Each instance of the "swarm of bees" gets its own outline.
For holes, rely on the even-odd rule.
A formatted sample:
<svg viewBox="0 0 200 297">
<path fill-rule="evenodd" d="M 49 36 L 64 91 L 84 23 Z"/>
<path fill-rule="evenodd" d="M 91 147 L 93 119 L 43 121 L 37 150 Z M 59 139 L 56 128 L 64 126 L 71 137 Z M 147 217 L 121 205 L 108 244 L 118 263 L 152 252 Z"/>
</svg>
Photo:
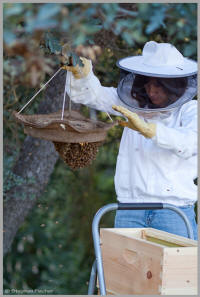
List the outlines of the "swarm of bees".
<svg viewBox="0 0 200 297">
<path fill-rule="evenodd" d="M 75 143 L 69 143 L 53 142 L 56 150 L 59 154 L 59 155 L 68 166 L 73 170 L 75 170 L 89 166 L 96 157 L 96 155 L 98 152 L 99 147 L 103 144 L 103 140 L 99 142 L 95 142 Z"/>
<path fill-rule="evenodd" d="M 16 121 L 24 125 L 24 132 L 30 136 L 47 140 L 53 142 L 54 146 L 60 157 L 72 170 L 83 168 L 89 166 L 96 157 L 100 146 L 104 143 L 108 130 L 115 126 L 118 122 L 106 123 L 89 119 L 88 119 L 79 112 L 75 110 L 71 110 L 70 115 L 68 110 L 65 112 L 63 120 L 60 119 L 61 111 L 56 112 L 49 114 L 26 115 L 13 111 L 13 115 Z"/>
</svg>

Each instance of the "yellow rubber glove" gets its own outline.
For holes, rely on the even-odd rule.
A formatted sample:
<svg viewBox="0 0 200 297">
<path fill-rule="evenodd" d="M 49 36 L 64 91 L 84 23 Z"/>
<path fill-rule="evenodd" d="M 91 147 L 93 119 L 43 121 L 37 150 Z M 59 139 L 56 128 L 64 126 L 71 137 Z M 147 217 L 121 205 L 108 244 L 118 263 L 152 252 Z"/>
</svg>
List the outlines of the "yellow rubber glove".
<svg viewBox="0 0 200 297">
<path fill-rule="evenodd" d="M 80 57 L 80 58 L 82 61 L 84 65 L 83 67 L 79 66 L 78 64 L 75 66 L 69 66 L 65 65 L 61 67 L 62 69 L 72 72 L 74 77 L 77 79 L 79 79 L 87 76 L 91 69 L 91 61 L 83 57 Z"/>
<path fill-rule="evenodd" d="M 128 120 L 127 122 L 123 121 L 119 121 L 119 124 L 122 126 L 127 127 L 136 131 L 137 131 L 147 138 L 151 138 L 155 136 L 156 134 L 156 124 L 154 123 L 147 123 L 143 120 L 136 114 L 121 106 L 119 106 L 113 105 L 112 108 L 117 111 L 123 114 Z"/>
</svg>

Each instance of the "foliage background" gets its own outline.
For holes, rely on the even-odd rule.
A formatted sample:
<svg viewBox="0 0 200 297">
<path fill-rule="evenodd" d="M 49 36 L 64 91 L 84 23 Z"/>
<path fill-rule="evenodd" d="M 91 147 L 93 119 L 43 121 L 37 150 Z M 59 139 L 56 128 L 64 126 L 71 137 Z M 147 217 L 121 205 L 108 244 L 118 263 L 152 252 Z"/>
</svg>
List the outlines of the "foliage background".
<svg viewBox="0 0 200 297">
<path fill-rule="evenodd" d="M 19 110 L 26 102 L 59 67 L 60 59 L 59 53 L 62 45 L 67 42 L 77 53 L 93 60 L 94 70 L 103 85 L 116 87 L 119 77 L 119 71 L 115 65 L 116 61 L 124 56 L 140 54 L 146 41 L 153 40 L 160 42 L 169 42 L 173 44 L 186 56 L 193 59 L 197 59 L 197 4 L 191 3 L 161 4 L 162 3 L 121 4 L 114 3 L 108 4 L 62 4 L 4 3 L 4 147 L 4 203 L 6 203 L 8 191 L 14 186 L 26 182 L 12 172 L 25 136 L 21 127 L 14 122 L 11 116 L 12 110 Z M 87 284 L 94 255 L 91 234 L 91 225 L 94 214 L 103 205 L 116 201 L 113 179 L 117 154 L 121 132 L 121 127 L 111 130 L 104 146 L 100 148 L 97 158 L 90 167 L 77 171 L 71 171 L 60 159 L 57 163 L 45 191 L 19 230 L 10 251 L 4 258 L 4 289 L 33 290 L 42 290 L 43 295 L 48 289 L 51 294 L 87 294 Z M 102 226 L 113 226 L 114 214 L 107 214 L 103 220 Z M 30 114 L 37 111 L 38 101 L 43 99 L 41 94 L 29 109 Z M 106 114 L 98 112 L 100 118 L 106 121 Z"/>
</svg>

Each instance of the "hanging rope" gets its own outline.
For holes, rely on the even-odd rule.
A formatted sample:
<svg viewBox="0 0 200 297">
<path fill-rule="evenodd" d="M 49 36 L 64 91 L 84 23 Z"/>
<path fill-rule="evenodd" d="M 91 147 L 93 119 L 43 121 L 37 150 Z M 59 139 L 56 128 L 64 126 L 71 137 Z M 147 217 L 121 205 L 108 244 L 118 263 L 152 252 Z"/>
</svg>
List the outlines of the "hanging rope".
<svg viewBox="0 0 200 297">
<path fill-rule="evenodd" d="M 67 72 L 66 74 L 66 78 L 64 94 L 62 110 L 61 119 L 62 121 L 64 117 L 64 113 L 67 89 L 67 75 L 70 75 L 69 77 L 70 81 L 69 92 L 69 115 L 71 111 L 71 75 Z M 24 105 L 18 113 L 19 115 L 34 99 L 49 83 L 60 71 L 63 68 L 60 68 L 42 87 L 28 102 Z M 97 95 L 94 89 L 89 82 L 90 87 L 94 94 L 97 99 Z M 105 112 L 111 121 L 113 122 L 113 120 L 110 115 L 106 110 Z M 81 67 L 79 70 L 80 74 L 82 74 L 83 73 Z M 100 103 L 102 106 L 104 110 L 105 108 L 101 101 Z"/>
<path fill-rule="evenodd" d="M 66 71 L 66 79 L 65 83 L 64 96 L 62 110 L 61 120 L 63 120 L 64 114 L 65 103 L 66 99 L 67 87 L 67 75 L 69 75 L 68 71 Z M 71 93 L 71 78 L 70 80 L 70 86 L 69 90 L 70 88 L 69 101 L 69 115 L 71 111 L 71 101 L 70 97 Z"/>
<path fill-rule="evenodd" d="M 46 86 L 60 71 L 62 68 L 60 68 L 47 82 L 46 84 L 45 82 L 45 85 L 31 98 L 18 113 L 18 114 L 22 112 L 33 100 Z"/>
</svg>

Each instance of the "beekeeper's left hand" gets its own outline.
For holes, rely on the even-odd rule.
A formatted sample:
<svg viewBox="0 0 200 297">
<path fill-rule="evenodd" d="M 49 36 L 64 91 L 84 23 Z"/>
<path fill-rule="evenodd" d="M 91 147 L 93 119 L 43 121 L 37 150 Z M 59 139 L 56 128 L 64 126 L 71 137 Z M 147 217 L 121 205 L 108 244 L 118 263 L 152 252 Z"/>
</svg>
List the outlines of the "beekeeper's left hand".
<svg viewBox="0 0 200 297">
<path fill-rule="evenodd" d="M 126 117 L 127 117 L 128 121 L 119 121 L 119 124 L 122 126 L 127 127 L 136 131 L 137 131 L 147 138 L 151 138 L 155 136 L 156 134 L 156 124 L 154 123 L 147 123 L 143 120 L 136 114 L 121 106 L 119 106 L 113 105 L 112 108 L 117 111 L 121 113 Z"/>
<path fill-rule="evenodd" d="M 74 77 L 77 79 L 79 79 L 87 76 L 89 73 L 92 67 L 91 61 L 90 60 L 83 57 L 80 57 L 81 62 L 82 60 L 83 66 L 79 66 L 79 64 L 75 64 L 77 65 L 73 66 L 74 65 L 70 66 L 64 65 L 63 64 L 62 69 L 72 72 Z"/>
</svg>

